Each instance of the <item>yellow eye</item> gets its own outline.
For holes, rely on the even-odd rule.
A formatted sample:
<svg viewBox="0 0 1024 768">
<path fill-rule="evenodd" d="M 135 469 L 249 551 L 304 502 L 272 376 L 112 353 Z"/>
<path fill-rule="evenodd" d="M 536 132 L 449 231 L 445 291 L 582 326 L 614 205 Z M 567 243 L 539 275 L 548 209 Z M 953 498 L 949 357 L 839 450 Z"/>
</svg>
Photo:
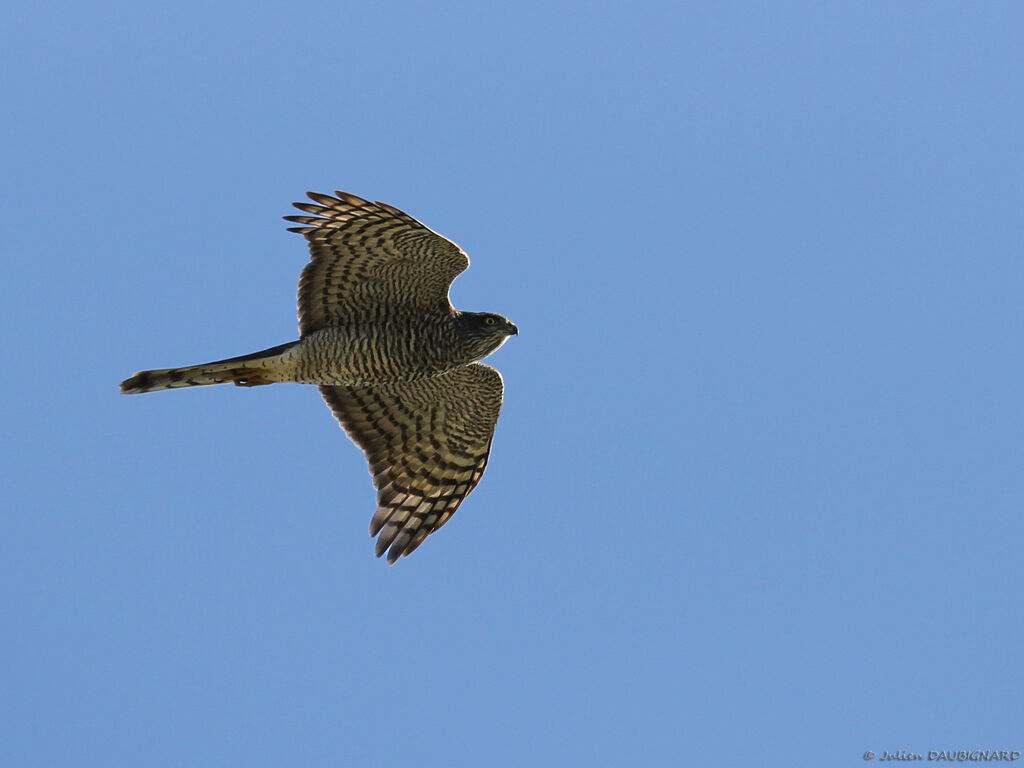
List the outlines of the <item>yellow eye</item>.
<svg viewBox="0 0 1024 768">
<path fill-rule="evenodd" d="M 492 326 L 496 325 L 498 321 L 495 317 L 486 317 L 484 321 L 486 325 L 491 326 Z"/>
</svg>

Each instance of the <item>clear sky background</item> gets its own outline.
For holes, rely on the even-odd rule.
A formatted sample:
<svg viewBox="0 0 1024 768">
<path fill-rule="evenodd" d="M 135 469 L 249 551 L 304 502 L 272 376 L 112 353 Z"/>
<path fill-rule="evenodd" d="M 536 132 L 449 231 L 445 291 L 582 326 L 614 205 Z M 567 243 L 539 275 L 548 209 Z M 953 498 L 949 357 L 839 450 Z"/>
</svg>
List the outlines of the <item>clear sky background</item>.
<svg viewBox="0 0 1024 768">
<path fill-rule="evenodd" d="M 1024 6 L 1007 2 L 603 3 L 211 2 L 14 4 L 6 8 L 0 39 L 2 69 L 2 531 L 0 535 L 0 764 L 7 766 L 206 766 L 851 765 L 869 750 L 1023 749 L 1024 285 Z M 238 355 L 296 338 L 295 289 L 307 248 L 280 219 L 306 191 L 340 189 L 396 205 L 462 245 L 474 262 L 451 291 L 456 307 L 505 313 L 521 331 L 490 360 L 505 376 L 506 398 L 486 476 L 452 521 L 394 568 L 374 558 L 366 530 L 375 499 L 366 467 L 312 387 L 208 388 L 124 398 L 116 385 L 133 371 Z"/>
</svg>

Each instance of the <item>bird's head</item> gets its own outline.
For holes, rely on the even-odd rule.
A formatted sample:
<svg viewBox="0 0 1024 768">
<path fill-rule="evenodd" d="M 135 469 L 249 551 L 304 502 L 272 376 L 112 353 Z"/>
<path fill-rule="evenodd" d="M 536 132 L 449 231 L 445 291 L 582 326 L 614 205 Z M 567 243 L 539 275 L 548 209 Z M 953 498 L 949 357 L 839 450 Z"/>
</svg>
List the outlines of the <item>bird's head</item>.
<svg viewBox="0 0 1024 768">
<path fill-rule="evenodd" d="M 465 338 L 472 340 L 473 346 L 481 351 L 481 357 L 491 353 L 497 349 L 512 335 L 518 335 L 518 328 L 505 317 L 492 313 L 460 312 L 458 319 L 459 324 Z"/>
</svg>

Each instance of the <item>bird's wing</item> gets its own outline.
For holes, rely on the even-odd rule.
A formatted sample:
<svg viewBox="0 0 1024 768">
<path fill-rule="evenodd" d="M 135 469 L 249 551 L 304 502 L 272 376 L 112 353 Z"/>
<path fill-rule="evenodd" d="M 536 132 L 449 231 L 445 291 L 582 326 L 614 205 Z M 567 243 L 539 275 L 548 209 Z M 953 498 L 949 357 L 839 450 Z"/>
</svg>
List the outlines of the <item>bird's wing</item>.
<svg viewBox="0 0 1024 768">
<path fill-rule="evenodd" d="M 412 552 L 428 535 L 443 525 L 481 478 L 487 463 L 495 426 L 501 408 L 503 385 L 499 371 L 478 362 L 438 376 L 407 382 L 358 387 L 320 386 L 320 391 L 348 436 L 365 451 L 377 491 L 377 509 L 370 523 L 370 536 L 378 536 L 375 549 L 378 557 L 388 550 L 388 563 Z"/>
<path fill-rule="evenodd" d="M 450 306 L 448 291 L 453 279 L 468 267 L 469 259 L 458 246 L 398 209 L 380 202 L 372 202 L 337 190 L 336 197 L 311 192 L 307 194 L 314 203 L 294 203 L 295 207 L 311 215 L 283 217 L 300 225 L 288 229 L 303 235 L 309 242 L 311 260 L 301 274 L 298 296 L 299 328 L 303 336 L 318 329 L 366 319 L 381 319 L 401 313 L 422 314 Z"/>
</svg>

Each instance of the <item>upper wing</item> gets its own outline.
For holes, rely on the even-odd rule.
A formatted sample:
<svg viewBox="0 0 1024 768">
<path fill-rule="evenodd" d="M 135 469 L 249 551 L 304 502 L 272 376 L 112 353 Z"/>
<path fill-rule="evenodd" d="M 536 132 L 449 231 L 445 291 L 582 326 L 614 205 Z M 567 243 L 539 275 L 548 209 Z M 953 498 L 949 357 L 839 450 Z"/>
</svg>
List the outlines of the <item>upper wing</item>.
<svg viewBox="0 0 1024 768">
<path fill-rule="evenodd" d="M 465 496 L 477 485 L 487 464 L 494 429 L 500 410 L 504 385 L 497 370 L 477 362 L 444 374 L 415 381 L 362 387 L 320 386 L 320 392 L 349 436 L 366 454 L 377 491 L 378 507 L 370 523 L 370 536 L 379 534 L 375 548 L 378 557 L 390 546 L 387 562 L 392 563 L 400 556 L 410 554 L 427 535 L 441 527 L 453 514 Z"/>
<path fill-rule="evenodd" d="M 459 247 L 398 209 L 380 202 L 373 203 L 337 190 L 336 197 L 311 192 L 306 194 L 317 204 L 294 203 L 295 207 L 314 215 L 283 217 L 302 226 L 289 229 L 305 236 L 309 243 L 312 258 L 301 274 L 298 294 L 299 328 L 303 336 L 318 329 L 361 319 L 371 319 L 406 312 L 422 313 L 437 310 L 439 306 L 449 306 L 448 289 L 453 279 L 468 267 L 469 259 Z"/>
</svg>

